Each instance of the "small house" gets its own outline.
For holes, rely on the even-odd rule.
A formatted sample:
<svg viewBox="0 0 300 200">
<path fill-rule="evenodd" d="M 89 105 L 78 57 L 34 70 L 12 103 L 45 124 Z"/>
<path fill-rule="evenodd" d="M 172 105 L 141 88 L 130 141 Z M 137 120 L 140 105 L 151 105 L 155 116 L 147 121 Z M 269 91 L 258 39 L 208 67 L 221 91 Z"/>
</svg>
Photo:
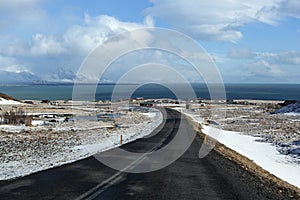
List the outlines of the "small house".
<svg viewBox="0 0 300 200">
<path fill-rule="evenodd" d="M 154 104 L 154 102 L 143 102 L 139 104 L 141 105 L 139 106 L 148 107 L 152 107 Z"/>
<path fill-rule="evenodd" d="M 46 99 L 44 100 L 42 100 L 41 103 L 51 104 L 50 103 L 51 101 Z"/>
</svg>

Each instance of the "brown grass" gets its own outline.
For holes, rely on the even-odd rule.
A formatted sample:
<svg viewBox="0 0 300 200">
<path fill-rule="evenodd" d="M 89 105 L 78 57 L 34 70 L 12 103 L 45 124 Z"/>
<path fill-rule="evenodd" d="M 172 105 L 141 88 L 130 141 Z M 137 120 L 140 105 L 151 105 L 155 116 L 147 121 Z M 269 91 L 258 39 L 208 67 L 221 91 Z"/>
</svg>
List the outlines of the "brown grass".
<svg viewBox="0 0 300 200">
<path fill-rule="evenodd" d="M 2 93 L 0 93 L 0 98 L 6 99 L 7 100 L 11 100 L 19 102 L 21 102 L 21 101 L 6 94 Z"/>
</svg>

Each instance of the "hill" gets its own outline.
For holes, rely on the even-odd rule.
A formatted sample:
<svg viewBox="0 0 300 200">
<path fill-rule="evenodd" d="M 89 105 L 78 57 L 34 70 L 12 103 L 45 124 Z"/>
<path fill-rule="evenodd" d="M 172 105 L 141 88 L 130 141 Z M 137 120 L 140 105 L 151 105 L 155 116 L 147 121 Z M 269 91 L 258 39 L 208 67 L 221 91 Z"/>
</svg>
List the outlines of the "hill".
<svg viewBox="0 0 300 200">
<path fill-rule="evenodd" d="M 0 93 L 0 105 L 3 104 L 17 104 L 22 103 L 21 101 L 17 99 L 3 93 Z"/>
</svg>

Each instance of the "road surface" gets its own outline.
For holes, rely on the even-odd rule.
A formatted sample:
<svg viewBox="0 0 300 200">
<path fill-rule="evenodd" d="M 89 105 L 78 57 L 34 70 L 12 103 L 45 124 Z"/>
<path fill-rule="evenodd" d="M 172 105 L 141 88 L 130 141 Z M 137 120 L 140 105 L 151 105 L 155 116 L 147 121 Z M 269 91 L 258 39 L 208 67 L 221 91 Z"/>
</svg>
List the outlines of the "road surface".
<svg viewBox="0 0 300 200">
<path fill-rule="evenodd" d="M 102 164 L 93 157 L 92 157 L 59 167 L 36 173 L 28 176 L 13 180 L 0 182 L 0 199 L 110 199 L 153 199 L 157 200 L 162 199 L 243 199 L 288 199 L 285 193 L 277 193 L 272 183 L 266 182 L 255 176 L 213 151 L 203 159 L 198 159 L 198 152 L 202 144 L 200 137 L 196 136 L 192 144 L 180 158 L 170 165 L 160 170 L 148 173 L 131 173 L 121 172 L 110 168 Z M 167 109 L 167 117 L 166 122 L 160 131 L 152 137 L 138 140 L 125 145 L 121 148 L 135 152 L 147 152 L 156 147 L 162 147 L 172 140 L 177 133 L 179 122 L 183 123 L 186 127 L 186 132 L 192 131 L 192 127 L 187 119 L 181 117 L 179 112 L 173 110 Z"/>
</svg>

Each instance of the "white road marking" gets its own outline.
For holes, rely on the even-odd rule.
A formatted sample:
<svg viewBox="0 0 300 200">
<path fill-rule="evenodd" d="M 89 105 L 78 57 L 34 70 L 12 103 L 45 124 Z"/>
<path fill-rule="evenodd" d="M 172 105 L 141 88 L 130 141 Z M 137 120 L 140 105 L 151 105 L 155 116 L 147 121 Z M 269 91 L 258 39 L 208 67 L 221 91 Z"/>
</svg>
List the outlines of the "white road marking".
<svg viewBox="0 0 300 200">
<path fill-rule="evenodd" d="M 145 153 L 139 158 L 123 169 L 112 176 L 91 189 L 78 197 L 76 200 L 83 200 L 81 199 L 91 200 L 98 196 L 108 188 L 116 183 L 122 178 L 124 171 L 130 168 L 132 168 L 141 163 L 146 157 L 146 155 L 147 155 L 157 148 L 157 146 L 155 147 L 153 147 L 150 151 Z M 92 196 L 89 196 L 90 195 Z"/>
</svg>

